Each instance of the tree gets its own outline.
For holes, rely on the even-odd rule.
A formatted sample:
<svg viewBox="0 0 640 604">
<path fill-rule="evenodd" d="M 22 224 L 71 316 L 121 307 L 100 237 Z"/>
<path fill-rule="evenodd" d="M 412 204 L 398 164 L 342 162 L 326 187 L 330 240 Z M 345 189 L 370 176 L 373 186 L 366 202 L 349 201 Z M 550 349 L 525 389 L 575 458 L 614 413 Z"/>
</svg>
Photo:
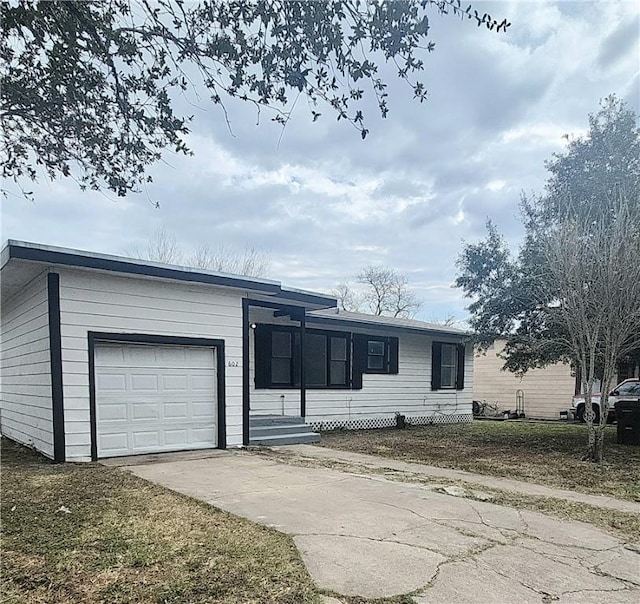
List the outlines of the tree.
<svg viewBox="0 0 640 604">
<path fill-rule="evenodd" d="M 135 247 L 125 252 L 127 255 L 149 261 L 167 264 L 178 264 L 182 262 L 183 255 L 178 245 L 176 238 L 163 227 L 153 233 L 145 247 Z"/>
<path fill-rule="evenodd" d="M 146 260 L 168 264 L 184 264 L 190 267 L 252 277 L 266 277 L 270 270 L 270 260 L 268 254 L 249 247 L 241 252 L 223 244 L 213 249 L 206 245 L 200 245 L 189 253 L 184 253 L 180 248 L 175 237 L 163 227 L 153 233 L 146 246 L 130 248 L 125 253 L 130 256 Z"/>
<path fill-rule="evenodd" d="M 585 399 L 588 440 L 585 458 L 599 462 L 603 456 L 603 437 L 609 409 L 608 395 L 613 386 L 618 364 L 625 356 L 640 348 L 640 202 L 622 197 L 607 204 L 611 213 L 593 216 L 583 215 L 568 202 L 566 211 L 552 228 L 541 235 L 540 245 L 545 261 L 543 265 L 551 277 L 537 279 L 540 299 L 553 299 L 554 304 L 549 307 L 549 321 L 559 345 L 564 346 L 579 368 Z M 595 427 L 591 396 L 595 380 L 598 374 L 601 378 L 601 392 L 599 421 Z"/>
<path fill-rule="evenodd" d="M 264 277 L 268 275 L 270 270 L 270 259 L 267 253 L 261 252 L 252 247 L 247 247 L 244 251 L 239 252 L 225 245 L 212 249 L 206 245 L 196 248 L 192 254 L 188 256 L 187 261 L 188 266 L 221 272 L 230 273 L 252 277 Z"/>
<path fill-rule="evenodd" d="M 357 283 L 363 286 L 360 290 L 355 290 L 349 285 L 345 283 L 340 284 L 333 292 L 343 310 L 356 311 L 363 309 L 375 315 L 383 315 L 404 318 L 412 318 L 420 308 L 422 304 L 415 294 L 409 287 L 408 279 L 394 269 L 378 265 L 371 265 L 364 268 L 357 276 Z"/>
<path fill-rule="evenodd" d="M 261 109 L 269 108 L 272 119 L 285 126 L 300 96 L 307 98 L 311 118 L 316 121 L 325 109 L 353 125 L 364 139 L 367 134 L 362 107 L 365 98 L 373 95 L 383 118 L 388 112 L 386 85 L 379 73 L 380 64 L 392 62 L 420 102 L 428 95 L 423 83 L 412 79 L 424 69 L 422 51 L 431 52 L 429 10 L 466 17 L 492 30 L 505 31 L 509 24 L 461 5 L 461 0 L 404 0 L 400 1 L 344 0 L 311 2 L 287 0 L 205 0 L 187 3 L 180 0 L 109 0 L 102 2 L 24 0 L 0 5 L 1 108 L 3 147 L 3 179 L 36 181 L 39 168 L 51 179 L 63 176 L 75 178 L 82 189 L 109 189 L 121 197 L 150 180 L 146 170 L 168 149 L 185 155 L 190 153 L 185 140 L 191 117 L 175 114 L 175 95 L 191 90 L 205 93 L 227 119 L 226 104 L 233 99 L 254 104 L 259 120 Z"/>
<path fill-rule="evenodd" d="M 603 378 L 603 393 L 614 366 L 635 348 L 640 348 L 640 325 L 636 321 L 638 298 L 627 300 L 623 292 L 637 292 L 637 239 L 627 232 L 625 223 L 636 226 L 640 203 L 640 135 L 636 115 L 613 95 L 603 100 L 600 111 L 589 117 L 590 130 L 586 136 L 570 140 L 565 154 L 556 154 L 547 164 L 550 175 L 544 195 L 522 198 L 521 207 L 526 237 L 517 255 L 513 255 L 495 227 L 489 221 L 487 239 L 464 247 L 458 262 L 460 272 L 456 282 L 473 301 L 469 307 L 472 325 L 481 349 L 498 338 L 506 338 L 505 369 L 520 373 L 559 361 L 566 361 L 581 369 L 585 393 L 589 398 L 594 376 Z M 607 415 L 603 407 L 598 425 L 593 425 L 590 402 L 587 401 L 588 443 L 585 459 L 602 460 L 602 434 Z M 605 393 L 603 405 L 608 404 Z"/>
</svg>

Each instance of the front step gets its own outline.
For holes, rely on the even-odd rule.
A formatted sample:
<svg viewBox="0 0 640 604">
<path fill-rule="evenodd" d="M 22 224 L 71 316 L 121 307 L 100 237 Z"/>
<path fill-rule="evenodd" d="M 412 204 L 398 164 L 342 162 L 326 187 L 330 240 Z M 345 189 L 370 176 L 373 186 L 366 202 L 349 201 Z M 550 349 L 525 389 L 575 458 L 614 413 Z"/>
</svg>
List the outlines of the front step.
<svg viewBox="0 0 640 604">
<path fill-rule="evenodd" d="M 250 444 L 267 446 L 276 445 L 299 444 L 306 444 L 320 441 L 320 435 L 312 431 L 311 427 L 305 424 L 301 417 L 283 416 L 255 416 L 250 418 Z"/>
</svg>

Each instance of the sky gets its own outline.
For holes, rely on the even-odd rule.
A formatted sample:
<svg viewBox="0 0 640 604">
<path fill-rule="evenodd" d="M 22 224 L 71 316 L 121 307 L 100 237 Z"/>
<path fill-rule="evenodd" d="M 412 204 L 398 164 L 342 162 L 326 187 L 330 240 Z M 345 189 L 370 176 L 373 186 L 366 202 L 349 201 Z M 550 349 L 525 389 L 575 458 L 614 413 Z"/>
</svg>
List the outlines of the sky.
<svg viewBox="0 0 640 604">
<path fill-rule="evenodd" d="M 437 48 L 425 58 L 424 81 L 430 96 L 423 104 L 413 100 L 411 90 L 388 70 L 390 116 L 382 120 L 373 106 L 365 114 L 370 135 L 363 141 L 357 131 L 344 122 L 337 122 L 327 109 L 315 124 L 304 106 L 296 109 L 284 132 L 277 124 L 258 118 L 252 108 L 236 104 L 230 108 L 231 133 L 220 110 L 193 94 L 188 100 L 188 111 L 194 115 L 188 143 L 196 155 L 189 158 L 171 155 L 150 170 L 153 180 L 145 192 L 121 198 L 109 193 L 82 192 L 69 179 L 27 185 L 35 193 L 32 202 L 12 193 L 2 199 L 1 232 L 3 241 L 8 238 L 118 255 L 144 246 L 157 230 L 164 227 L 186 253 L 202 245 L 240 250 L 251 247 L 269 254 L 271 265 L 269 276 L 291 287 L 328 292 L 340 282 L 350 282 L 364 265 L 383 264 L 403 273 L 424 305 L 416 318 L 428 321 L 465 320 L 468 302 L 454 285 L 457 259 L 464 244 L 483 239 L 487 217 L 493 220 L 515 250 L 523 236 L 517 210 L 521 193 L 542 192 L 547 176 L 543 162 L 565 149 L 566 135 L 577 136 L 586 133 L 588 114 L 597 111 L 602 98 L 614 92 L 640 114 L 640 3 L 623 1 L 565 2 L 474 2 L 476 8 L 513 23 L 506 33 L 495 34 L 458 19 L 432 14 L 431 33 Z"/>
</svg>

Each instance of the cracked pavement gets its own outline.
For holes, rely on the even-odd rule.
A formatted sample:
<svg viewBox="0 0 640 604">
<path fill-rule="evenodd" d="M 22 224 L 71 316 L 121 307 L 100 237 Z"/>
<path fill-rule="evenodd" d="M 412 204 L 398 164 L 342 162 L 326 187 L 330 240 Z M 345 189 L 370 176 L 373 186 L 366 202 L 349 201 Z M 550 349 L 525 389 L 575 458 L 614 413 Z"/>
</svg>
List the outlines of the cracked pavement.
<svg viewBox="0 0 640 604">
<path fill-rule="evenodd" d="M 585 603 L 594 602 L 628 603 L 640 601 L 640 546 L 625 542 L 589 524 L 559 520 L 542 514 L 436 492 L 420 484 L 410 484 L 333 469 L 295 466 L 249 452 L 227 451 L 200 458 L 160 457 L 152 463 L 128 466 L 134 474 L 233 513 L 292 535 L 312 578 L 320 589 L 339 595 L 378 598 L 410 593 L 417 604 L 536 602 Z"/>
</svg>

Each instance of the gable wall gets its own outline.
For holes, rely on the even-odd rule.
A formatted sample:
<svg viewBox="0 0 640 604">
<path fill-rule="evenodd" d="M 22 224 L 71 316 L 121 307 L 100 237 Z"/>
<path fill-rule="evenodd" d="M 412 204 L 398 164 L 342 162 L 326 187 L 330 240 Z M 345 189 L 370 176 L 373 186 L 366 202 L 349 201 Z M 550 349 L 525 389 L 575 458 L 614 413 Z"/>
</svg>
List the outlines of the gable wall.
<svg viewBox="0 0 640 604">
<path fill-rule="evenodd" d="M 28 446 L 32 446 L 49 457 L 53 457 L 53 430 L 49 335 L 47 273 L 43 272 L 14 297 L 2 305 L 1 331 L 0 430 L 3 435 Z"/>
</svg>

